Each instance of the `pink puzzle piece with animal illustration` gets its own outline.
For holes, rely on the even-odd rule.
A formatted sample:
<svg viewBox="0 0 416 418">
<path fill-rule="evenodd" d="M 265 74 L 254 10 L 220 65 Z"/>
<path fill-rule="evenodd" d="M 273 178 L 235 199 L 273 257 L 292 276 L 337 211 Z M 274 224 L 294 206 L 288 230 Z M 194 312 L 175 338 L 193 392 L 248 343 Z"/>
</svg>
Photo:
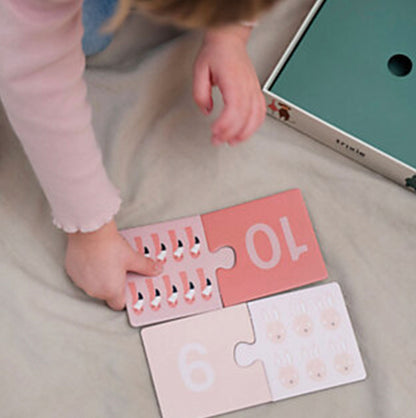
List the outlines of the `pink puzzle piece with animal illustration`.
<svg viewBox="0 0 416 418">
<path fill-rule="evenodd" d="M 160 277 L 150 278 L 131 273 L 127 277 L 127 308 L 131 326 L 139 326 L 185 316 L 236 304 L 327 278 L 326 269 L 300 190 L 294 189 L 276 195 L 206 214 L 153 225 L 123 230 L 122 234 L 136 251 L 165 262 L 164 272 Z"/>
<path fill-rule="evenodd" d="M 228 248 L 222 249 L 216 253 L 209 252 L 200 218 L 196 216 L 158 224 L 121 231 L 123 235 L 133 248 L 151 258 L 163 261 L 165 265 L 163 274 L 158 277 L 144 277 L 130 272 L 127 276 L 127 308 L 131 326 L 138 326 L 216 309 L 221 308 L 222 304 L 216 278 L 216 269 L 220 266 L 230 269 L 234 263 L 234 252 Z"/>
<path fill-rule="evenodd" d="M 163 418 L 184 418 L 207 417 L 268 402 L 274 401 L 365 379 L 366 374 L 351 324 L 339 286 L 331 283 L 275 296 L 172 322 L 147 328 L 142 331 L 142 337 Z"/>
</svg>

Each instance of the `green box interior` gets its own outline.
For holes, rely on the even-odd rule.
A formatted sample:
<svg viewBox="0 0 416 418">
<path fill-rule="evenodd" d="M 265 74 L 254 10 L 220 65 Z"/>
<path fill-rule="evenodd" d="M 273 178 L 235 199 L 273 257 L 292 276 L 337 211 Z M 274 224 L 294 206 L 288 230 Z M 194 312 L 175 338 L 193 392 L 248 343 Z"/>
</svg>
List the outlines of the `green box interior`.
<svg viewBox="0 0 416 418">
<path fill-rule="evenodd" d="M 321 7 L 283 68 L 272 84 L 270 91 L 295 105 L 411 166 L 416 168 L 416 0 L 326 0 Z M 406 56 L 393 61 L 389 67 L 389 60 L 396 55 Z M 411 70 L 408 74 L 399 76 L 394 74 Z"/>
</svg>

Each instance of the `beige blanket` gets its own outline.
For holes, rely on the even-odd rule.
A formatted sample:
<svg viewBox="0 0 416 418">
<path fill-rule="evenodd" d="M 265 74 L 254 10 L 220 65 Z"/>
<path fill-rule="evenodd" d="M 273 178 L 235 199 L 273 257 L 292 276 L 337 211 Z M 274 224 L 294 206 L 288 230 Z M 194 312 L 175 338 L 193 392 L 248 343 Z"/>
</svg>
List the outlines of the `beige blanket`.
<svg viewBox="0 0 416 418">
<path fill-rule="evenodd" d="M 173 39 L 171 31 L 160 31 L 132 16 L 108 50 L 91 60 L 87 76 L 90 97 L 94 110 L 94 124 L 111 178 L 121 191 L 124 203 L 116 219 L 120 229 L 207 212 L 296 187 L 302 190 L 329 272 L 329 280 L 339 282 L 343 290 L 368 374 L 367 381 L 236 412 L 235 417 L 403 418 L 415 416 L 416 400 L 416 196 L 406 190 L 269 117 L 249 142 L 237 147 L 214 147 L 210 145 L 210 120 L 201 115 L 191 99 L 191 67 L 200 39 L 200 34 L 187 33 Z M 102 303 L 91 299 L 73 285 L 63 271 L 65 236 L 51 224 L 49 208 L 23 152 L 2 112 L 0 123 L 0 182 L 1 366 L 0 415 L 6 417 L 157 417 L 159 412 L 139 333 L 128 325 L 125 313 L 113 312 Z M 262 22 L 251 38 L 249 49 L 260 78 L 263 83 L 312 4 L 312 0 L 283 0 Z"/>
</svg>

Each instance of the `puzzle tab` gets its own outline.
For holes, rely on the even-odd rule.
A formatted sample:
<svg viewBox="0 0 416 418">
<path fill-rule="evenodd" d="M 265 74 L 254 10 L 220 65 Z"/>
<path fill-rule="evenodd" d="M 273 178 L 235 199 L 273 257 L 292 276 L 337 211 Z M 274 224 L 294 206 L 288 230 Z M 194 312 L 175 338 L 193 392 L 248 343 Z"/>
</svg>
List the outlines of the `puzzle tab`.
<svg viewBox="0 0 416 418">
<path fill-rule="evenodd" d="M 165 269 L 160 277 L 152 278 L 130 273 L 127 279 L 127 308 L 131 326 L 139 326 L 217 309 L 266 296 L 327 278 L 327 274 L 321 253 L 300 191 L 295 189 L 247 203 L 202 215 L 121 231 L 122 234 L 136 251 L 165 263 Z"/>
<path fill-rule="evenodd" d="M 207 417 L 271 401 L 275 401 L 364 379 L 366 374 L 351 324 L 339 286 L 335 282 L 271 297 L 168 323 L 145 328 L 142 333 L 145 349 L 163 418 L 184 418 Z"/>
</svg>

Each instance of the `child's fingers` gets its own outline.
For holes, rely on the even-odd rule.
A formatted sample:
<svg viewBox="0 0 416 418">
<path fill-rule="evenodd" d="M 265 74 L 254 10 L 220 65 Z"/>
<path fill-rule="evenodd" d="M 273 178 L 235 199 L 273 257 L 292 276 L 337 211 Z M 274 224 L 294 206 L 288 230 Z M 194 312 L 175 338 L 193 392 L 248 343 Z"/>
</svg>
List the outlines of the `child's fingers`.
<svg viewBox="0 0 416 418">
<path fill-rule="evenodd" d="M 153 276 L 159 274 L 163 271 L 163 264 L 138 254 L 132 250 L 129 255 L 126 265 L 127 272 L 129 271 L 148 276 Z M 124 272 L 123 277 L 118 280 L 113 279 L 112 283 L 120 283 L 120 285 L 114 288 L 113 286 L 105 291 L 101 298 L 105 299 L 109 307 L 115 310 L 121 310 L 125 308 L 125 271 Z"/>
<path fill-rule="evenodd" d="M 261 94 L 257 96 L 257 100 L 253 102 L 251 113 L 248 123 L 244 127 L 238 134 L 235 141 L 241 141 L 245 140 L 251 136 L 256 130 L 264 121 L 266 113 L 266 106 L 264 96 Z"/>
<path fill-rule="evenodd" d="M 208 65 L 196 64 L 194 69 L 193 90 L 193 96 L 194 100 L 204 114 L 208 114 L 212 111 L 213 103 L 211 94 L 212 88 L 209 69 Z"/>
<path fill-rule="evenodd" d="M 250 102 L 245 91 L 239 91 L 237 86 L 230 85 L 222 88 L 220 87 L 221 92 L 223 96 L 224 108 L 218 119 L 217 119 L 212 128 L 213 136 L 224 142 L 233 139 L 248 121 L 250 114 Z"/>
<path fill-rule="evenodd" d="M 125 270 L 123 269 L 120 271 L 109 270 L 100 276 L 100 280 L 90 280 L 85 284 L 82 287 L 86 294 L 93 298 L 104 300 L 113 310 L 120 310 L 124 309 L 125 303 L 125 287 L 126 279 Z"/>
<path fill-rule="evenodd" d="M 138 254 L 132 250 L 129 257 L 126 267 L 128 271 L 134 272 L 142 275 L 149 276 L 154 276 L 160 274 L 163 270 L 163 264 L 159 261 L 155 261 L 149 258 L 147 258 L 142 255 Z"/>
<path fill-rule="evenodd" d="M 107 304 L 111 309 L 119 311 L 124 309 L 126 304 L 125 288 L 123 285 L 123 287 L 116 295 L 112 297 L 107 299 L 106 302 Z"/>
<path fill-rule="evenodd" d="M 252 106 L 252 109 L 249 118 L 247 122 L 243 127 L 236 135 L 236 136 L 229 141 L 228 141 L 230 145 L 235 145 L 242 142 L 247 139 L 248 139 L 251 134 L 255 131 L 258 125 L 257 120 L 258 122 L 258 112 L 256 106 Z"/>
</svg>

